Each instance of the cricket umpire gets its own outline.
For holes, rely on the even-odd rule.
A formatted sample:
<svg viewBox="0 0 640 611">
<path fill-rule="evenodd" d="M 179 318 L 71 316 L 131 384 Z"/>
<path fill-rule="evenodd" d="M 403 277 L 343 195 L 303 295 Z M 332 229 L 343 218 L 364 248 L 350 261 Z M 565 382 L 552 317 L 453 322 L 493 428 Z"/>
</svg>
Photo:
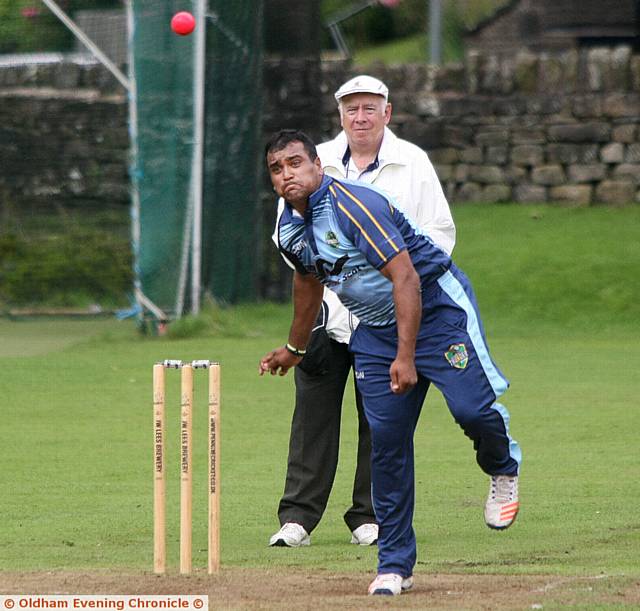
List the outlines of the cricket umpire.
<svg viewBox="0 0 640 611">
<path fill-rule="evenodd" d="M 325 290 L 321 313 L 305 357 L 295 372 L 296 399 L 291 428 L 287 469 L 284 492 L 278 507 L 278 516 L 281 527 L 270 539 L 270 545 L 296 547 L 310 544 L 310 535 L 325 511 L 337 468 L 343 395 L 353 359 L 348 350 L 350 337 L 358 322 L 340 302 L 333 292 Z M 455 228 L 449 207 L 434 169 L 426 153 L 416 146 L 397 137 L 387 126 L 391 118 L 392 106 L 388 100 L 388 89 L 384 83 L 368 75 L 360 75 L 345 82 L 335 93 L 343 131 L 334 139 L 318 146 L 317 151 L 326 174 L 339 179 L 344 178 L 371 183 L 393 195 L 419 227 L 425 230 L 440 247 L 450 254 L 455 244 Z M 364 415 L 361 396 L 354 388 L 358 418 L 358 448 L 351 507 L 343 514 L 354 544 L 371 545 L 377 541 L 378 531 L 371 500 L 370 459 L 371 446 L 369 428 Z M 284 199 L 279 202 L 277 225 L 284 208 Z M 277 233 L 273 237 L 277 246 Z"/>
</svg>

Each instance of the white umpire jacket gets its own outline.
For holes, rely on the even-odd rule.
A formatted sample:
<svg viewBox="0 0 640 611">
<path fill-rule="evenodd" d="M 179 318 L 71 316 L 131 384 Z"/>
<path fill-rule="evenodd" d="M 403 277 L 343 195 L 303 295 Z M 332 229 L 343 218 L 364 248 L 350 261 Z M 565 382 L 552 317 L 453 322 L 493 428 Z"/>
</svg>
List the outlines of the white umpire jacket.
<svg viewBox="0 0 640 611">
<path fill-rule="evenodd" d="M 347 177 L 347 168 L 343 162 L 348 145 L 344 130 L 334 139 L 317 146 L 317 151 L 326 174 L 338 179 L 360 180 L 372 184 L 393 196 L 398 204 L 435 243 L 449 254 L 453 251 L 456 235 L 455 227 L 450 210 L 434 168 L 425 152 L 408 141 L 398 138 L 389 128 L 385 128 L 383 139 L 378 155 L 377 167 L 360 178 L 352 174 Z M 332 291 L 325 288 L 323 299 L 328 306 L 327 333 L 333 340 L 348 344 L 351 334 L 358 322 L 357 318 L 350 314 Z M 284 207 L 284 199 L 279 199 L 275 230 L 272 238 L 278 246 L 277 226 Z"/>
</svg>

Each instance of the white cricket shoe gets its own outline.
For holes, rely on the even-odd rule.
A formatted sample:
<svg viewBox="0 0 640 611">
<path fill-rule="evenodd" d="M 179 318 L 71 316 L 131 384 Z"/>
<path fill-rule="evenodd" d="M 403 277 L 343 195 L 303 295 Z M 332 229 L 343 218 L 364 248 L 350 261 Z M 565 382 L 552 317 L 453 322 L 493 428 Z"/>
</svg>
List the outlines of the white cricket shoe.
<svg viewBox="0 0 640 611">
<path fill-rule="evenodd" d="M 486 524 L 491 528 L 501 530 L 508 528 L 514 521 L 517 515 L 519 509 L 518 490 L 518 476 L 511 476 L 499 475 L 491 477 L 490 488 L 489 494 L 485 505 L 484 516 Z"/>
<path fill-rule="evenodd" d="M 377 524 L 373 523 L 367 523 L 360 526 L 352 531 L 351 543 L 363 546 L 368 546 L 376 544 L 378 539 L 378 533 L 379 529 Z"/>
<path fill-rule="evenodd" d="M 268 546 L 292 547 L 309 546 L 310 544 L 310 536 L 301 525 L 293 522 L 288 522 L 283 525 L 280 530 L 271 537 Z"/>
<path fill-rule="evenodd" d="M 403 592 L 410 590 L 413 586 L 413 578 L 412 576 L 405 578 L 398 574 L 389 573 L 385 574 L 378 574 L 374 580 L 370 585 L 368 589 L 368 595 L 399 595 Z"/>
</svg>

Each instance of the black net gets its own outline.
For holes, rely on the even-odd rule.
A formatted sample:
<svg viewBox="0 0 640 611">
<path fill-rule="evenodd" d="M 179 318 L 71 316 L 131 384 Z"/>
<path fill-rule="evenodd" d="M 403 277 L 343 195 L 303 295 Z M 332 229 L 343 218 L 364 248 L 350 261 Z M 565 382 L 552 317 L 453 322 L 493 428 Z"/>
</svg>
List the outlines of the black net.
<svg viewBox="0 0 640 611">
<path fill-rule="evenodd" d="M 261 131 L 262 1 L 237 0 L 230 2 L 210 0 L 211 18 L 207 28 L 206 119 L 203 230 L 203 278 L 206 289 L 216 298 L 232 302 L 251 299 L 256 293 L 257 258 L 259 251 L 256 244 L 259 234 L 257 207 L 258 198 Z"/>
</svg>

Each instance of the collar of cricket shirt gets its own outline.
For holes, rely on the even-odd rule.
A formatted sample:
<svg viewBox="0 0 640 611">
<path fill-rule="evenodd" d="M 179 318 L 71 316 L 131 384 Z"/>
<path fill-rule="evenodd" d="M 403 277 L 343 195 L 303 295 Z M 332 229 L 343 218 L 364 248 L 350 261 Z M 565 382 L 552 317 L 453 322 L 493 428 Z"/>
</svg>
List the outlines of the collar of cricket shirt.
<svg viewBox="0 0 640 611">
<path fill-rule="evenodd" d="M 330 184 L 334 181 L 332 178 L 325 174 L 319 187 L 316 191 L 309 196 L 307 211 L 308 211 L 318 202 L 324 198 L 328 189 Z"/>
<path fill-rule="evenodd" d="M 374 161 L 365 171 L 372 171 L 390 164 L 406 165 L 407 161 L 400 156 L 398 149 L 398 137 L 388 127 L 384 127 L 383 139 L 377 155 Z M 351 153 L 346 134 L 343 130 L 334 140 L 335 145 L 334 152 L 334 164 L 341 167 L 343 173 L 345 173 L 351 157 Z"/>
</svg>

